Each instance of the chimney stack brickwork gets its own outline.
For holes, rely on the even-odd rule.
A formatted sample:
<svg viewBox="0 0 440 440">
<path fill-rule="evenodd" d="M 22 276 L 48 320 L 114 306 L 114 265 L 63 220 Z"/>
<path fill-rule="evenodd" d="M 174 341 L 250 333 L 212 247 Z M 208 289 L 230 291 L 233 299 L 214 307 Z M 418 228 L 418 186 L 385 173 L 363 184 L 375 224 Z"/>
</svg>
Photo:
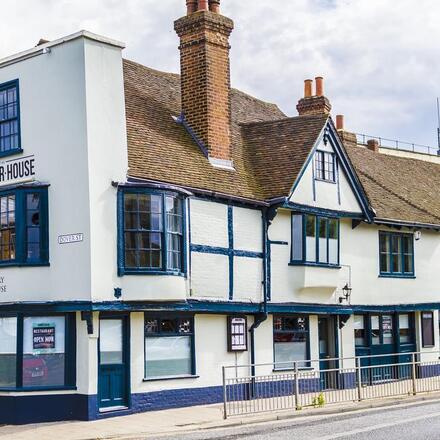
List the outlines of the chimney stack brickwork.
<svg viewBox="0 0 440 440">
<path fill-rule="evenodd" d="M 213 11 L 218 10 L 219 2 L 211 0 L 209 4 L 211 11 L 200 10 L 201 1 L 199 0 L 199 10 L 175 21 L 174 28 L 180 38 L 181 68 L 181 89 L 182 111 L 186 121 L 208 150 L 208 158 L 232 163 L 231 133 L 230 128 L 231 123 L 229 37 L 234 27 L 233 21 Z"/>
<path fill-rule="evenodd" d="M 315 77 L 316 94 L 314 96 L 312 93 L 312 80 L 305 80 L 305 93 L 303 98 L 299 100 L 297 106 L 297 110 L 300 116 L 316 115 L 325 114 L 329 115 L 331 110 L 331 106 L 330 102 L 324 95 L 324 86 L 322 77 Z"/>
</svg>

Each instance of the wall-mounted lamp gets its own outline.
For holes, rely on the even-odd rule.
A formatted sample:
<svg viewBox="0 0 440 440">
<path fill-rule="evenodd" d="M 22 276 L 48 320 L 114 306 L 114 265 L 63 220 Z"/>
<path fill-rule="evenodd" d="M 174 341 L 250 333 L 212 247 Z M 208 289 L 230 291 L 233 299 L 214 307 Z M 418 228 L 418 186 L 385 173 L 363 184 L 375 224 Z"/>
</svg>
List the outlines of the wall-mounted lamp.
<svg viewBox="0 0 440 440">
<path fill-rule="evenodd" d="M 350 301 L 351 293 L 352 293 L 352 289 L 347 282 L 346 284 L 342 289 L 342 295 L 343 296 L 339 297 L 339 303 L 342 303 L 344 300 L 348 302 Z"/>
<path fill-rule="evenodd" d="M 120 288 L 114 288 L 114 296 L 116 299 L 120 299 L 122 295 L 122 289 Z"/>
</svg>

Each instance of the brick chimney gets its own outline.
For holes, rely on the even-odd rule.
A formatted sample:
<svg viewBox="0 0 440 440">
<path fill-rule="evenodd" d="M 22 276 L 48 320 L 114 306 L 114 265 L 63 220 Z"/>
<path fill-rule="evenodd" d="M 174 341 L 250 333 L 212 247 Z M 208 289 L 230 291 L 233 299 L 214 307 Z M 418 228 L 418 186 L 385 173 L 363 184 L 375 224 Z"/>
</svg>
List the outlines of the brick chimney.
<svg viewBox="0 0 440 440">
<path fill-rule="evenodd" d="M 315 95 L 313 95 L 312 86 L 313 81 L 309 79 L 305 80 L 304 97 L 300 99 L 297 105 L 297 109 L 300 116 L 326 114 L 326 115 L 330 114 L 331 109 L 331 105 L 328 99 L 324 95 L 324 79 L 321 77 L 315 77 Z"/>
<path fill-rule="evenodd" d="M 187 0 L 187 15 L 175 21 L 174 28 L 180 39 L 181 87 L 182 111 L 186 122 L 199 140 L 203 143 L 210 161 L 212 165 L 227 168 L 232 168 L 231 123 L 229 38 L 234 26 L 233 21 L 220 14 L 220 0 Z"/>
</svg>

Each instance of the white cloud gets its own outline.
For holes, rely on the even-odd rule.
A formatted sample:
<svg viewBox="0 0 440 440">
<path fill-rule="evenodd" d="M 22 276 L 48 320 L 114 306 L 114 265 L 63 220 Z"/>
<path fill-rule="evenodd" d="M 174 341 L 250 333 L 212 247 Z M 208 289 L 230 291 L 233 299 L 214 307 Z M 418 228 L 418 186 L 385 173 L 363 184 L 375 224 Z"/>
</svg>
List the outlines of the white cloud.
<svg viewBox="0 0 440 440">
<path fill-rule="evenodd" d="M 223 13 L 234 19 L 236 27 L 231 38 L 232 50 L 232 79 L 233 85 L 264 99 L 278 103 L 285 112 L 292 115 L 296 114 L 295 106 L 302 93 L 303 79 L 317 75 L 325 76 L 327 94 L 333 105 L 334 113 L 345 113 L 347 127 L 356 131 L 431 144 L 436 144 L 435 96 L 440 96 L 440 58 L 438 54 L 440 39 L 440 27 L 438 23 L 440 4 L 438 0 L 294 0 L 222 0 Z M 178 71 L 178 41 L 173 29 L 173 20 L 185 13 L 185 0 L 2 0 L 2 9 L 5 13 L 0 30 L 0 57 L 34 46 L 40 37 L 52 39 L 84 28 L 127 42 L 126 57 L 158 69 Z"/>
</svg>

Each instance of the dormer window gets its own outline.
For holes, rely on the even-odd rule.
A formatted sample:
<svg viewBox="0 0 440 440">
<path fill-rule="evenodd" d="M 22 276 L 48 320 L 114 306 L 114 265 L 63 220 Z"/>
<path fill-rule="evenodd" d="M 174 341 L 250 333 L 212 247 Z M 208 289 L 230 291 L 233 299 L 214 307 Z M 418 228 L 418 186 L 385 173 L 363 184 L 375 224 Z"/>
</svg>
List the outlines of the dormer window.
<svg viewBox="0 0 440 440">
<path fill-rule="evenodd" d="M 315 179 L 333 183 L 336 182 L 335 156 L 334 154 L 329 152 L 317 150 L 315 153 L 315 158 L 314 162 L 315 168 Z"/>
</svg>

